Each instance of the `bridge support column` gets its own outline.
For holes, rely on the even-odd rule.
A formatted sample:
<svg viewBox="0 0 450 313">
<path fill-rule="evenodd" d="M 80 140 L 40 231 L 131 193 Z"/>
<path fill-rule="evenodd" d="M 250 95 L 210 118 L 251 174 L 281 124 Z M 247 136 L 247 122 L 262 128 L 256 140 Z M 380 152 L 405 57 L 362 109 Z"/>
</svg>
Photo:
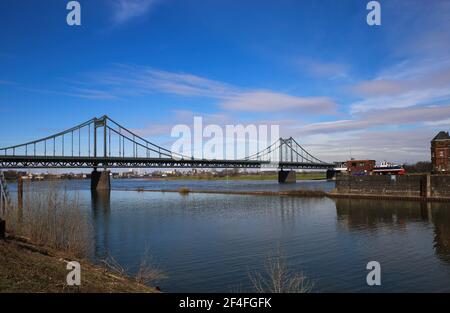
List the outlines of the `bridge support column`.
<svg viewBox="0 0 450 313">
<path fill-rule="evenodd" d="M 95 191 L 96 190 L 109 190 L 111 189 L 110 176 L 110 171 L 105 170 L 101 172 L 96 170 L 94 170 L 91 174 L 91 190 Z"/>
<path fill-rule="evenodd" d="M 296 173 L 294 170 L 286 171 L 281 170 L 281 171 L 278 172 L 278 182 L 281 183 L 296 183 Z"/>
<path fill-rule="evenodd" d="M 329 180 L 335 179 L 336 177 L 337 172 L 331 169 L 328 169 L 326 173 L 326 179 Z"/>
</svg>

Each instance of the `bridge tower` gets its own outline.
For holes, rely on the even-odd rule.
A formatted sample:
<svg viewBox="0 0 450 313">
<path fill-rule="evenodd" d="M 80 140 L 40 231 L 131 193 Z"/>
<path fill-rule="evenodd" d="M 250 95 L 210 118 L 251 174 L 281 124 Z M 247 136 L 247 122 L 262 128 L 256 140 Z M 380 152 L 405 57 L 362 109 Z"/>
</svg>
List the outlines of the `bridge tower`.
<svg viewBox="0 0 450 313">
<path fill-rule="evenodd" d="M 95 191 L 106 190 L 111 190 L 110 172 L 107 168 L 107 163 L 105 161 L 101 163 L 105 166 L 103 171 L 97 171 L 97 163 L 93 164 L 95 165 L 92 173 L 91 174 L 91 190 Z M 108 156 L 107 143 L 107 117 L 106 115 L 99 119 L 95 118 L 94 121 L 94 158 L 97 159 L 98 157 L 98 132 L 98 128 L 103 128 L 103 158 L 106 160 Z"/>
<path fill-rule="evenodd" d="M 297 157 L 294 153 L 293 146 L 294 139 L 291 137 L 287 139 L 280 138 L 279 141 L 280 141 L 279 154 L 280 169 L 278 172 L 278 181 L 280 184 L 291 183 L 296 183 L 296 174 L 295 170 L 290 169 L 286 170 L 281 165 L 284 163 L 291 163 L 296 160 L 298 161 Z"/>
</svg>

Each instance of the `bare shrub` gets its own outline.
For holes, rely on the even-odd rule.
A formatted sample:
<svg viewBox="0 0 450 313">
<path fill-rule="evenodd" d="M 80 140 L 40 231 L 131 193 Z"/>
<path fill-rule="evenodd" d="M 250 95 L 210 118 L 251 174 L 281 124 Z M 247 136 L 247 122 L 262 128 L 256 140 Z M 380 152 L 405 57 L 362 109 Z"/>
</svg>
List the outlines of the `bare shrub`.
<svg viewBox="0 0 450 313">
<path fill-rule="evenodd" d="M 154 263 L 151 260 L 145 259 L 141 261 L 138 271 L 135 277 L 135 280 L 140 283 L 147 285 L 153 284 L 157 282 L 167 278 L 167 275 Z"/>
<path fill-rule="evenodd" d="M 277 253 L 268 256 L 265 262 L 265 273 L 259 273 L 257 272 L 250 275 L 251 281 L 256 292 L 263 293 L 307 293 L 311 291 L 313 287 L 313 283 L 308 280 L 301 272 L 296 272 L 288 268 L 285 257 L 279 250 Z"/>
<path fill-rule="evenodd" d="M 102 260 L 101 261 L 101 262 L 106 269 L 114 273 L 119 275 L 124 276 L 127 271 L 127 269 L 123 267 L 120 263 L 115 260 L 112 256 L 108 255 L 108 257 Z"/>
<path fill-rule="evenodd" d="M 78 257 L 86 257 L 91 250 L 92 246 L 92 229 L 85 212 L 80 209 L 77 195 L 69 195 L 67 191 L 60 188 L 55 184 L 51 184 L 44 190 L 27 190 L 23 205 L 23 209 L 19 209 L 17 205 L 10 209 L 7 214 L 8 226 L 8 230 L 14 234 L 28 238 L 35 243 L 71 253 Z"/>
<path fill-rule="evenodd" d="M 137 272 L 134 277 L 130 277 L 136 281 L 136 282 L 147 285 L 152 285 L 155 283 L 167 278 L 167 276 L 159 267 L 154 261 L 152 257 L 146 251 L 142 258 Z M 129 269 L 124 267 L 111 256 L 109 254 L 102 262 L 103 266 L 110 271 L 121 276 L 127 276 L 127 272 L 129 272 Z"/>
</svg>

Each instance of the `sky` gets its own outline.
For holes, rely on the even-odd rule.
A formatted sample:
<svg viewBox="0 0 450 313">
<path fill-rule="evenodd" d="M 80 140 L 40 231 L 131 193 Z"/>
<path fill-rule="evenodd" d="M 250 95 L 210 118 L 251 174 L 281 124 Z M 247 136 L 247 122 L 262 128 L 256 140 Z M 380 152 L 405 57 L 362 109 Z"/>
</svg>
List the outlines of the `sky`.
<svg viewBox="0 0 450 313">
<path fill-rule="evenodd" d="M 66 24 L 67 0 L 1 0 L 0 7 L 0 147 L 18 144 L 55 133 L 90 119 L 106 114 L 153 142 L 169 147 L 175 139 L 170 137 L 172 127 L 178 124 L 192 124 L 194 116 L 202 116 L 205 124 L 279 124 L 282 137 L 293 137 L 314 155 L 326 161 L 341 161 L 351 157 L 384 160 L 400 163 L 430 160 L 430 141 L 438 131 L 450 129 L 450 1 L 400 0 L 381 0 L 381 26 L 368 26 L 366 0 L 279 0 L 275 1 L 259 0 L 81 0 L 81 26 L 70 26 Z"/>
</svg>

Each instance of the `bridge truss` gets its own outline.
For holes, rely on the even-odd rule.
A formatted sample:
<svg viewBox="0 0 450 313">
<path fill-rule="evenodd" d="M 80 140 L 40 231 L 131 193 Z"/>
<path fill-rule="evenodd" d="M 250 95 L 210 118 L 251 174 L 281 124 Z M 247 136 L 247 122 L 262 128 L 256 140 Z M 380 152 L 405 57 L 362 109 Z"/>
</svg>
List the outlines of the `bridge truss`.
<svg viewBox="0 0 450 313">
<path fill-rule="evenodd" d="M 107 116 L 95 118 L 64 131 L 41 139 L 10 147 L 0 148 L 0 168 L 6 169 L 41 168 L 95 168 L 99 167 L 108 168 L 252 168 L 271 167 L 295 169 L 328 169 L 334 165 L 322 161 L 309 153 L 291 137 L 287 139 L 280 138 L 268 147 L 257 153 L 246 158 L 233 160 L 222 160 L 200 159 L 174 152 L 148 141 L 131 130 L 124 127 Z"/>
</svg>

